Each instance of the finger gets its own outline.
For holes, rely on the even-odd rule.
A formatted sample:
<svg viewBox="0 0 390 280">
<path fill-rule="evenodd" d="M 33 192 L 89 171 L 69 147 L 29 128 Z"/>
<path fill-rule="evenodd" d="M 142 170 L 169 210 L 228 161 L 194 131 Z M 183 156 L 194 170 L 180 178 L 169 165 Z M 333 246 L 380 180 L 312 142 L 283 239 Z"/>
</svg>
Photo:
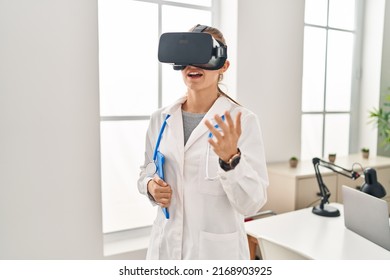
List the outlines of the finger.
<svg viewBox="0 0 390 280">
<path fill-rule="evenodd" d="M 171 194 L 172 192 L 172 190 L 169 186 L 169 185 L 165 186 L 160 186 L 159 191 L 161 194 Z"/>
<path fill-rule="evenodd" d="M 171 201 L 171 197 L 173 196 L 169 195 L 162 195 L 164 196 L 160 196 L 157 201 L 157 203 L 161 206 L 163 206 L 167 207 L 170 203 Z"/>
<path fill-rule="evenodd" d="M 236 117 L 235 124 L 235 128 L 238 135 L 241 135 L 241 119 L 242 113 L 240 112 L 239 111 Z"/>
<path fill-rule="evenodd" d="M 157 183 L 157 187 L 156 190 L 160 193 L 172 193 L 172 189 L 171 186 L 166 183 L 167 182 L 161 181 L 164 182 L 165 185 L 158 185 Z"/>
<path fill-rule="evenodd" d="M 171 200 L 171 195 L 169 194 L 165 194 L 160 197 L 159 198 L 159 202 L 163 201 L 167 201 Z"/>
<path fill-rule="evenodd" d="M 207 120 L 206 119 L 205 124 L 215 138 L 219 141 L 222 139 L 222 136 L 220 132 L 211 124 L 209 120 Z"/>
<path fill-rule="evenodd" d="M 164 208 L 168 208 L 170 206 L 170 202 L 172 201 L 168 200 L 163 200 L 157 204 L 159 205 L 159 206 Z"/>
<path fill-rule="evenodd" d="M 157 196 L 157 201 L 160 202 L 166 200 L 164 201 L 169 200 L 171 199 L 171 195 L 169 194 L 160 194 L 158 195 Z"/>
<path fill-rule="evenodd" d="M 171 199 L 172 195 L 171 193 L 164 193 L 158 192 L 155 194 L 155 198 L 156 202 L 160 202 L 165 199 Z"/>
<path fill-rule="evenodd" d="M 207 128 L 211 131 L 211 130 L 213 127 L 213 126 L 209 120 L 205 120 L 204 124 L 205 124 Z"/>
<path fill-rule="evenodd" d="M 218 144 L 212 139 L 210 139 L 212 138 L 208 139 L 208 143 L 212 146 L 214 150 L 218 148 Z"/>
<path fill-rule="evenodd" d="M 153 181 L 159 185 L 160 186 L 165 186 L 169 185 L 156 174 L 153 179 Z"/>
<path fill-rule="evenodd" d="M 229 132 L 229 128 L 224 121 L 219 115 L 215 115 L 214 118 L 217 124 L 222 130 L 225 134 L 228 132 Z"/>
<path fill-rule="evenodd" d="M 169 204 L 165 202 L 167 201 L 160 201 L 156 203 L 158 204 L 157 205 L 163 208 L 167 208 L 169 205 Z"/>
<path fill-rule="evenodd" d="M 229 111 L 226 111 L 225 113 L 226 123 L 227 123 L 229 127 L 233 128 L 234 126 L 233 120 Z"/>
</svg>

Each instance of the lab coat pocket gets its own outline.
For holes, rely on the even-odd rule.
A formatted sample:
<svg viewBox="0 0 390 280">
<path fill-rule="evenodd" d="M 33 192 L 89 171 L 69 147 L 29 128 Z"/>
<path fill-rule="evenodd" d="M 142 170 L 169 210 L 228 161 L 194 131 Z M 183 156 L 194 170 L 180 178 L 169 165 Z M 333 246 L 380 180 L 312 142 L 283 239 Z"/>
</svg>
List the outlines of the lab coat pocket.
<svg viewBox="0 0 390 280">
<path fill-rule="evenodd" d="M 212 233 L 201 231 L 199 239 L 199 259 L 208 260 L 214 259 L 217 260 L 231 260 L 239 258 L 239 245 L 238 232 L 228 233 L 222 234 Z"/>
</svg>

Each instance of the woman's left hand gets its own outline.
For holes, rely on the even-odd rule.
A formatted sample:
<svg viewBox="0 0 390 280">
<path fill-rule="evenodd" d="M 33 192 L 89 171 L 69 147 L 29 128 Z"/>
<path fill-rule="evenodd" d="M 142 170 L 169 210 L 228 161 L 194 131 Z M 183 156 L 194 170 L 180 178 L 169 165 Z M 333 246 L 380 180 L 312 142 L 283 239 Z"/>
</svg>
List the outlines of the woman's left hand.
<svg viewBox="0 0 390 280">
<path fill-rule="evenodd" d="M 213 148 L 215 153 L 224 161 L 227 162 L 232 158 L 232 156 L 238 153 L 238 149 L 237 145 L 239 138 L 241 134 L 241 112 L 238 112 L 234 124 L 230 112 L 226 111 L 224 115 L 225 115 L 226 122 L 225 123 L 219 115 L 215 115 L 214 118 L 217 123 L 219 127 L 222 131 L 218 130 L 211 124 L 209 120 L 205 120 L 205 124 L 213 135 L 214 137 L 209 139 L 208 141 Z"/>
</svg>

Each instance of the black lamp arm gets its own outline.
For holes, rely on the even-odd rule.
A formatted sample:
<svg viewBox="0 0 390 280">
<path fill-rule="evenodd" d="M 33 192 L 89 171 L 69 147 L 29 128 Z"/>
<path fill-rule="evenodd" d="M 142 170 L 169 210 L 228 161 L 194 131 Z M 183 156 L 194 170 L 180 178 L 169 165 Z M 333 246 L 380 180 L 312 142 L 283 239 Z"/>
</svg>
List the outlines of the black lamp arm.
<svg viewBox="0 0 390 280">
<path fill-rule="evenodd" d="M 324 205 L 329 202 L 330 193 L 329 190 L 324 183 L 320 172 L 319 169 L 320 161 L 322 161 L 318 158 L 313 158 L 312 162 L 313 162 L 316 177 L 319 187 L 321 198 L 320 208 L 323 209 L 324 209 Z"/>
<path fill-rule="evenodd" d="M 352 169 L 347 169 L 330 162 L 328 162 L 318 158 L 313 158 L 313 164 L 314 162 L 314 161 L 318 161 L 319 165 L 320 165 L 329 169 L 336 173 L 340 174 L 344 176 L 354 180 L 360 177 L 360 174 Z M 340 171 L 334 168 L 337 168 L 343 171 L 343 172 Z"/>
<path fill-rule="evenodd" d="M 319 186 L 321 197 L 322 197 L 320 207 L 322 209 L 324 208 L 324 204 L 328 203 L 330 195 L 331 195 L 329 190 L 324 183 L 321 174 L 319 170 L 319 166 L 321 166 L 329 169 L 336 173 L 352 179 L 354 180 L 360 177 L 360 174 L 351 169 L 347 169 L 330 162 L 328 162 L 316 157 L 312 159 L 318 184 Z M 339 170 L 335 169 L 338 168 Z"/>
</svg>

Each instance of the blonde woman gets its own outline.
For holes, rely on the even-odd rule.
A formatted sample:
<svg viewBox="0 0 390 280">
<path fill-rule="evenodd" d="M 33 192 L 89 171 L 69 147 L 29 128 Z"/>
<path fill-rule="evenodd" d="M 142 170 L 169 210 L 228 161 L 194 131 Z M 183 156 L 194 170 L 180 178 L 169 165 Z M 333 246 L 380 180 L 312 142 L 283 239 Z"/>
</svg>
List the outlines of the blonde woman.
<svg viewBox="0 0 390 280">
<path fill-rule="evenodd" d="M 181 71 L 183 80 L 187 88 L 186 94 L 170 106 L 160 109 L 152 114 L 146 137 L 145 160 L 138 183 L 139 191 L 158 207 L 169 211 L 169 219 L 160 208 L 153 225 L 147 259 L 249 259 L 249 251 L 247 238 L 244 226 L 244 217 L 257 212 L 266 203 L 268 180 L 261 130 L 257 116 L 231 99 L 220 89 L 219 84 L 230 63 L 227 59 L 218 69 L 208 70 L 208 65 L 186 66 Z M 165 122 L 158 150 L 165 156 L 164 180 L 155 174 L 147 174 L 147 164 L 151 162 L 158 137 Z M 226 45 L 222 33 L 216 28 L 197 25 L 190 31 L 210 33 L 220 44 Z"/>
</svg>

